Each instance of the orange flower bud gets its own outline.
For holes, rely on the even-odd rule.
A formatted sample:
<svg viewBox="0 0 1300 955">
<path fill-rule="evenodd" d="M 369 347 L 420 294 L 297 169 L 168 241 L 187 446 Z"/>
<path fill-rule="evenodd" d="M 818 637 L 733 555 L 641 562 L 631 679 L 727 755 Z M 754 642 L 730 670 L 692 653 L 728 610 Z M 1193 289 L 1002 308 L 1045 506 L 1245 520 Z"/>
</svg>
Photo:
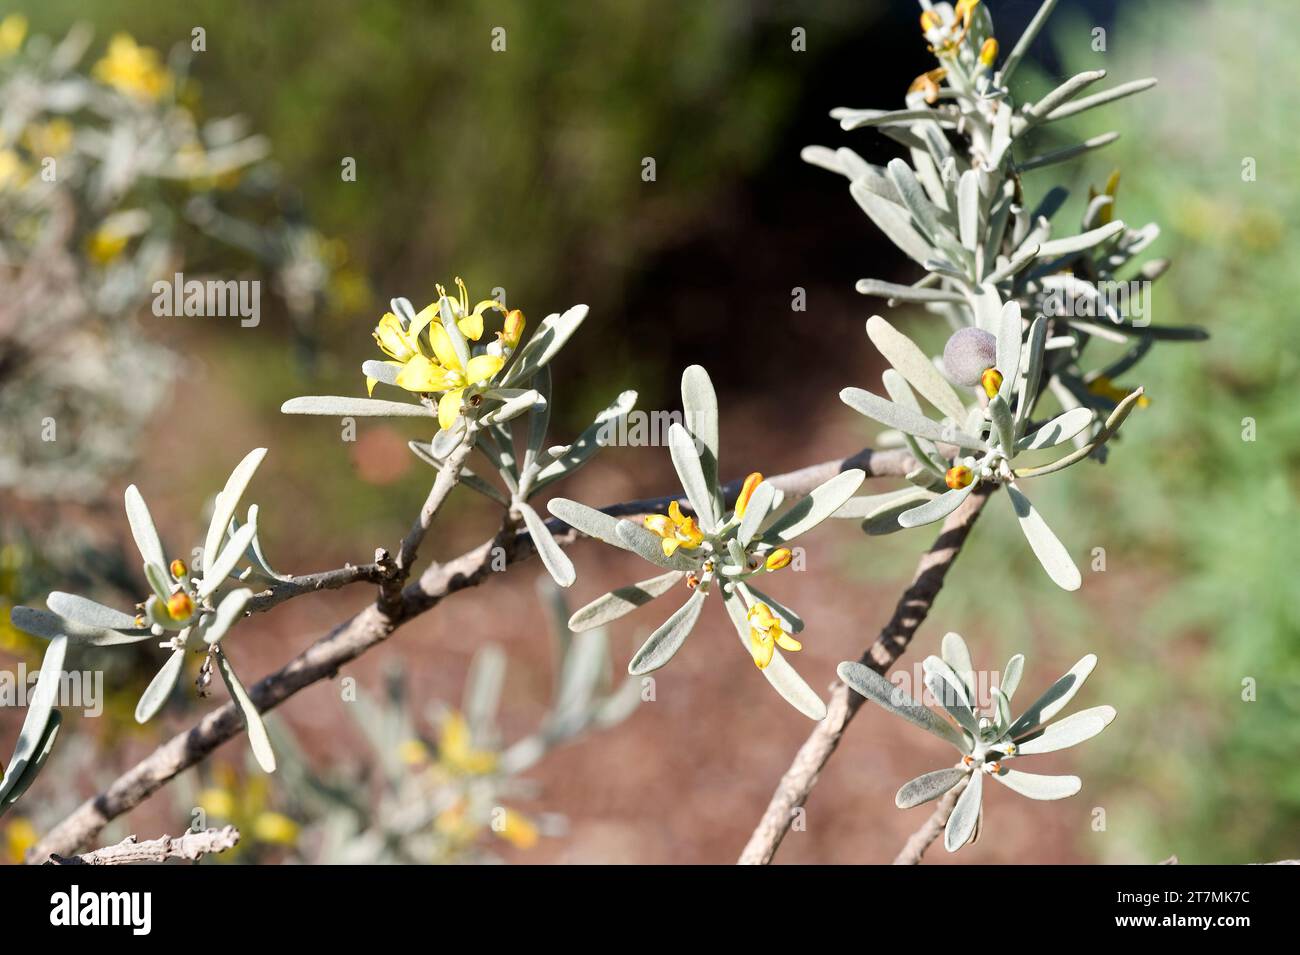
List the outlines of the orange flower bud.
<svg viewBox="0 0 1300 955">
<path fill-rule="evenodd" d="M 507 346 L 513 348 L 517 346 L 522 336 L 526 324 L 525 317 L 522 311 L 516 309 L 508 312 L 505 319 L 501 342 Z"/>
<path fill-rule="evenodd" d="M 995 368 L 989 368 L 982 372 L 980 381 L 984 391 L 990 400 L 998 394 L 1004 379 L 1002 374 Z"/>
<path fill-rule="evenodd" d="M 768 556 L 765 562 L 766 570 L 770 572 L 781 569 L 789 565 L 792 559 L 792 551 L 788 548 L 783 547 L 775 550 Z"/>
<path fill-rule="evenodd" d="M 747 476 L 737 499 L 735 510 L 735 516 L 739 518 L 743 516 L 754 491 L 764 478 L 760 472 L 753 472 Z"/>
<path fill-rule="evenodd" d="M 188 573 L 188 569 L 186 563 L 182 560 L 178 558 L 171 561 L 169 568 L 172 577 L 178 580 L 183 580 Z"/>
<path fill-rule="evenodd" d="M 974 476 L 971 469 L 963 465 L 959 465 L 949 468 L 945 475 L 945 482 L 949 488 L 955 490 L 967 487 L 972 483 Z"/>
<path fill-rule="evenodd" d="M 194 603 L 189 594 L 183 591 L 179 591 L 169 597 L 166 604 L 168 613 L 172 619 L 177 621 L 189 619 L 194 614 Z"/>
</svg>

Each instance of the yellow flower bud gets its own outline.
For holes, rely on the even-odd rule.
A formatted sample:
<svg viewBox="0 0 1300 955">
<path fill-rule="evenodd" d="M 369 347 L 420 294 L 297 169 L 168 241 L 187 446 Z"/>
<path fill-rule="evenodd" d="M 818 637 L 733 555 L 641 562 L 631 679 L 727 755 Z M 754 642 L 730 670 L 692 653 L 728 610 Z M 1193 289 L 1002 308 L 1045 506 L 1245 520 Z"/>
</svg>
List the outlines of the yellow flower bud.
<svg viewBox="0 0 1300 955">
<path fill-rule="evenodd" d="M 750 499 L 755 489 L 763 481 L 763 474 L 754 471 L 747 476 L 737 499 L 735 510 L 735 516 L 739 518 L 743 517 Z"/>
<path fill-rule="evenodd" d="M 188 573 L 188 569 L 186 563 L 182 560 L 178 558 L 172 560 L 169 566 L 170 573 L 176 580 L 183 580 Z"/>
<path fill-rule="evenodd" d="M 767 558 L 765 562 L 766 571 L 771 572 L 781 569 L 789 565 L 792 559 L 792 551 L 788 548 L 782 547 L 772 552 Z"/>
<path fill-rule="evenodd" d="M 502 336 L 502 343 L 507 346 L 513 348 L 518 345 L 525 327 L 525 317 L 521 310 L 516 309 L 510 311 L 505 318 Z"/>
<path fill-rule="evenodd" d="M 142 614 L 137 614 L 135 617 L 133 622 L 136 629 L 145 629 L 147 625 L 146 617 Z"/>
<path fill-rule="evenodd" d="M 189 594 L 183 591 L 179 591 L 169 597 L 166 604 L 168 613 L 174 621 L 188 620 L 194 614 L 194 603 Z"/>
<path fill-rule="evenodd" d="M 941 20 L 937 13 L 932 10 L 925 10 L 920 16 L 920 23 L 924 33 L 941 25 Z"/>
<path fill-rule="evenodd" d="M 949 488 L 955 490 L 967 487 L 972 483 L 974 475 L 971 469 L 963 465 L 959 465 L 949 468 L 945 475 L 945 482 Z"/>
<path fill-rule="evenodd" d="M 947 72 L 945 68 L 938 68 L 919 75 L 909 87 L 908 93 L 922 92 L 926 103 L 932 104 L 937 101 L 939 93 L 939 82 L 943 80 Z"/>
<path fill-rule="evenodd" d="M 983 42 L 979 55 L 979 62 L 985 67 L 991 67 L 997 58 L 999 47 L 998 41 L 994 37 L 989 37 Z"/>
<path fill-rule="evenodd" d="M 980 381 L 984 391 L 990 400 L 998 394 L 1004 379 L 1002 374 L 995 368 L 988 368 L 982 372 Z"/>
</svg>

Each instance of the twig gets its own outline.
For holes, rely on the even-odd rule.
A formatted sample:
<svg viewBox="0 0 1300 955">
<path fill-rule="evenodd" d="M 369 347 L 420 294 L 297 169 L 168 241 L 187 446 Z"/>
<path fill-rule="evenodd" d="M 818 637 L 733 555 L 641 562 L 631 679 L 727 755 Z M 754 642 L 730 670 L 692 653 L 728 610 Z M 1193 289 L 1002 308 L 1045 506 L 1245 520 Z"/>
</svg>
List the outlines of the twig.
<svg viewBox="0 0 1300 955">
<path fill-rule="evenodd" d="M 933 812 L 921 828 L 911 835 L 893 861 L 893 865 L 916 865 L 920 863 L 922 855 L 943 831 L 961 793 L 969 783 L 968 776 L 943 795 Z"/>
<path fill-rule="evenodd" d="M 836 748 L 846 727 L 865 699 L 838 681 L 832 689 L 826 718 L 818 723 L 779 782 L 768 806 L 738 860 L 739 864 L 769 864 L 792 822 L 794 811 L 806 801 L 823 767 Z M 957 557 L 988 497 L 990 490 L 978 489 L 944 521 L 940 535 L 920 560 L 914 578 L 897 602 L 893 615 L 876 640 L 862 655 L 860 662 L 883 674 L 906 649 L 915 632 L 926 617 L 943 585 L 947 572 Z"/>
<path fill-rule="evenodd" d="M 205 855 L 222 852 L 233 847 L 239 842 L 240 832 L 233 826 L 228 825 L 220 829 L 210 828 L 199 832 L 189 831 L 178 837 L 165 836 L 140 843 L 133 834 L 120 843 L 79 855 L 63 856 L 51 853 L 45 865 L 120 865 L 147 862 L 163 862 L 172 857 L 196 862 Z"/>
<path fill-rule="evenodd" d="M 491 539 L 450 561 L 431 565 L 418 580 L 401 589 L 400 599 L 383 608 L 380 599 L 341 624 L 281 668 L 250 688 L 249 697 L 261 713 L 269 710 L 307 686 L 334 676 L 341 667 L 388 638 L 402 623 L 434 607 L 447 596 L 477 585 L 492 572 L 498 552 L 509 567 L 534 553 L 529 535 L 508 523 Z M 244 730 L 242 718 L 232 702 L 207 713 L 196 725 L 164 743 L 57 824 L 28 855 L 28 859 L 44 859 L 55 853 L 70 854 L 93 839 L 109 821 L 134 808 L 174 777 Z M 916 466 L 915 460 L 906 450 L 876 452 L 867 448 L 851 457 L 828 461 L 769 479 L 793 501 L 840 471 L 858 466 L 872 476 L 903 476 Z M 606 506 L 607 514 L 626 515 L 664 511 L 675 495 Z M 547 523 L 563 547 L 581 536 L 562 522 L 551 518 Z M 739 491 L 740 481 L 726 485 L 726 500 L 733 503 Z"/>
</svg>

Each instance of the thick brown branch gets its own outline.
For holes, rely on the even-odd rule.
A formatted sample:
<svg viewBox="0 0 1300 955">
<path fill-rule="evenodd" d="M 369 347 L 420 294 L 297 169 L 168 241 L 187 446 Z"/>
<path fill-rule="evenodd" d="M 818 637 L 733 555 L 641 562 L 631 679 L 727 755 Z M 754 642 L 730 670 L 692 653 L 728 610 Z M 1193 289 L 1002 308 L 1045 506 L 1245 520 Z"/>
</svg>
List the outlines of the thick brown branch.
<svg viewBox="0 0 1300 955">
<path fill-rule="evenodd" d="M 768 806 L 738 860 L 739 864 L 766 864 L 770 862 L 791 824 L 794 811 L 805 803 L 823 768 L 864 699 L 842 683 L 836 683 L 831 691 L 827 717 L 818 723 L 779 782 Z M 989 491 L 980 488 L 944 521 L 940 535 L 919 562 L 914 578 L 897 602 L 893 615 L 876 640 L 862 655 L 861 662 L 883 674 L 905 650 L 939 594 L 949 569 L 959 553 L 987 499 Z"/>
<path fill-rule="evenodd" d="M 165 836 L 140 843 L 133 834 L 117 844 L 79 855 L 67 856 L 51 854 L 44 865 L 118 865 L 151 862 L 163 862 L 170 858 L 198 861 L 204 855 L 221 852 L 234 847 L 240 839 L 240 832 L 234 827 L 229 825 L 219 829 L 208 829 L 197 832 L 189 831 L 178 837 Z"/>
<path fill-rule="evenodd" d="M 969 782 L 969 777 L 964 779 L 942 796 L 933 812 L 920 829 L 911 835 L 893 861 L 893 865 L 916 865 L 920 863 L 922 855 L 943 831 L 956 804 L 958 798 Z"/>
<path fill-rule="evenodd" d="M 281 668 L 249 689 L 251 699 L 261 713 L 271 709 L 309 684 L 333 677 L 342 666 L 388 638 L 402 623 L 432 608 L 445 597 L 481 583 L 494 568 L 514 564 L 534 553 L 529 536 L 508 523 L 494 538 L 448 562 L 431 565 L 416 582 L 408 583 L 393 602 L 377 601 L 337 627 Z M 195 764 L 243 730 L 243 721 L 232 702 L 206 714 L 195 726 L 165 742 L 53 828 L 29 854 L 28 859 L 44 859 L 55 853 L 70 854 L 91 841 L 109 821 L 134 808 L 176 775 Z M 847 459 L 829 461 L 770 479 L 793 501 L 842 470 L 859 466 L 873 476 L 901 476 L 915 467 L 915 459 L 906 451 L 873 452 L 869 448 Z M 623 515 L 663 511 L 675 497 L 665 496 L 606 507 L 607 513 Z M 549 520 L 561 545 L 572 543 L 579 535 L 562 522 Z M 733 502 L 741 483 L 734 482 L 725 488 L 728 500 Z M 420 537 L 427 527 L 422 514 Z"/>
</svg>

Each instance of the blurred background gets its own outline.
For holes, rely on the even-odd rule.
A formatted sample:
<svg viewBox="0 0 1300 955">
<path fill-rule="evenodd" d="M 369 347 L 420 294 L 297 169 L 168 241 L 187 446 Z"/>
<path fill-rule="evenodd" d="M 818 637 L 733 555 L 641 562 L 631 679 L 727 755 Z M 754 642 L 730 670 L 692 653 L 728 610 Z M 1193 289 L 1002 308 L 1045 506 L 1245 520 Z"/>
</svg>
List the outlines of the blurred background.
<svg viewBox="0 0 1300 955">
<path fill-rule="evenodd" d="M 622 388 L 638 389 L 641 409 L 674 409 L 681 367 L 704 363 L 721 391 L 723 477 L 775 472 L 848 454 L 872 441 L 871 427 L 836 399 L 843 385 L 875 386 L 881 369 L 862 325 L 877 310 L 941 347 L 938 319 L 892 314 L 852 288 L 864 276 L 910 283 L 918 272 L 864 217 L 838 178 L 799 161 L 803 145 L 846 145 L 881 163 L 899 148 L 870 129 L 846 134 L 827 115 L 834 106 L 897 108 L 912 78 L 932 66 L 911 3 L 833 0 L 552 4 L 517 2 L 144 2 L 48 0 L 4 4 L 0 76 L 38 59 L 50 104 L 60 92 L 48 62 L 75 23 L 90 28 L 76 69 L 130 92 L 159 125 L 129 156 L 170 143 L 153 167 L 140 158 L 120 189 L 83 197 L 61 243 L 61 270 L 26 280 L 50 216 L 6 200 L 2 281 L 28 293 L 0 305 L 0 602 L 37 604 L 54 588 L 129 607 L 144 590 L 120 501 L 126 484 L 139 484 L 171 547 L 198 541 L 203 505 L 248 448 L 272 449 L 245 499 L 260 504 L 262 544 L 279 571 L 301 573 L 364 560 L 405 533 L 433 475 L 404 445 L 426 435 L 409 423 L 361 419 L 354 443 L 331 420 L 282 418 L 278 405 L 296 394 L 361 394 L 360 361 L 375 356 L 370 331 L 393 295 L 424 305 L 460 274 L 477 300 L 499 286 L 530 321 L 585 301 L 592 315 L 555 365 L 554 441 L 575 435 Z M 1078 221 L 1089 187 L 1121 170 L 1117 215 L 1163 229 L 1152 253 L 1175 261 L 1151 299 L 1154 322 L 1206 325 L 1210 343 L 1162 346 L 1139 370 L 1152 405 L 1134 414 L 1105 466 L 1090 465 L 1035 490 L 1035 500 L 1086 572 L 1077 595 L 1052 588 L 995 501 L 902 666 L 918 664 L 948 629 L 964 633 L 984 669 L 1026 652 L 1025 693 L 1045 686 L 1088 650 L 1102 659 L 1079 705 L 1115 704 L 1116 724 L 1090 745 L 1041 760 L 1045 772 L 1078 772 L 1085 789 L 1064 803 L 1032 803 L 1001 789 L 989 794 L 984 836 L 959 862 L 1247 862 L 1300 854 L 1300 615 L 1294 595 L 1300 411 L 1285 389 L 1295 374 L 1300 198 L 1293 118 L 1300 105 L 1286 3 L 1063 1 L 1015 82 L 1023 100 L 1084 69 L 1106 69 L 1114 83 L 1154 75 L 1160 86 L 1049 132 L 1060 140 L 1117 129 L 1120 141 L 1075 163 L 1026 174 L 1031 200 L 1059 181 L 1073 190 L 1056 228 Z M 298 694 L 272 718 L 296 768 L 263 781 L 246 762 L 242 737 L 105 834 L 179 832 L 198 806 L 251 832 L 235 861 L 337 861 L 413 775 L 441 773 L 436 846 L 369 858 L 448 861 L 730 863 L 810 727 L 763 684 L 720 613 L 707 613 L 685 651 L 657 676 L 656 699 L 553 748 L 510 782 L 511 824 L 464 823 L 474 778 L 494 775 L 496 745 L 524 738 L 550 717 L 557 667 L 550 611 L 530 563 L 443 604 L 349 667 L 367 714 L 327 683 Z M 900 783 L 949 759 L 943 745 L 867 707 L 847 733 L 779 862 L 887 862 L 925 816 L 892 806 Z M 105 670 L 106 714 L 71 720 L 46 771 L 0 828 L 0 850 L 17 859 L 32 837 L 209 707 L 186 682 L 149 727 L 130 716 L 163 653 L 149 646 L 82 654 L 69 667 Z M 775 593 L 809 620 L 798 668 L 818 688 L 874 638 L 931 537 L 923 531 L 868 540 L 853 522 L 831 522 L 810 543 L 807 574 L 784 574 Z M 277 668 L 373 596 L 362 588 L 297 599 L 241 625 L 231 653 L 249 681 Z M 188 275 L 263 278 L 262 322 L 154 317 L 145 289 L 183 263 Z M 46 155 L 51 134 L 75 161 L 143 121 L 101 109 L 87 137 L 7 98 L 0 193 L 22 190 L 24 157 Z M 610 449 L 559 492 L 597 505 L 674 488 L 664 449 Z M 508 659 L 493 727 L 466 744 L 458 718 L 476 651 L 490 642 Z M 449 559 L 492 535 L 499 516 L 485 500 L 462 490 L 436 524 L 425 555 Z M 642 575 L 634 557 L 580 544 L 572 606 Z M 614 625 L 609 652 L 616 673 L 658 619 L 650 611 Z M 38 664 L 43 644 L 8 627 L 0 622 L 0 668 Z M 989 0 L 1005 50 L 1037 8 L 1033 0 Z M 54 443 L 37 440 L 45 416 L 71 422 Z M 10 740 L 23 711 L 1 708 L 0 731 Z M 807 312 L 791 311 L 793 289 L 806 290 Z"/>
</svg>

